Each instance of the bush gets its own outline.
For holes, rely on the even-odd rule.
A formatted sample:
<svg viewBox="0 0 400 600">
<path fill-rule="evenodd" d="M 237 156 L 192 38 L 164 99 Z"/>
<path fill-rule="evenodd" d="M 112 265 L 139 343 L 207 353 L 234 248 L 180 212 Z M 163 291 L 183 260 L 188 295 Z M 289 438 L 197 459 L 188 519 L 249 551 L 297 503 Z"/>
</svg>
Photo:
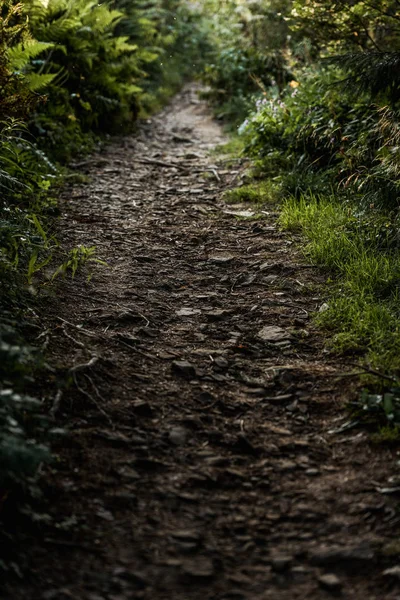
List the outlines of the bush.
<svg viewBox="0 0 400 600">
<path fill-rule="evenodd" d="M 70 159 L 93 149 L 101 134 L 126 132 L 133 128 L 137 118 L 158 106 L 179 86 L 191 71 L 195 53 L 207 47 L 205 30 L 200 26 L 198 15 L 179 0 L 118 1 L 100 4 L 91 0 L 26 0 L 23 6 L 10 0 L 0 0 L 0 189 L 2 194 L 0 211 L 0 521 L 7 514 L 6 510 L 36 491 L 35 480 L 39 464 L 50 459 L 50 452 L 46 445 L 49 424 L 43 414 L 42 401 L 27 394 L 35 374 L 42 366 L 40 354 L 27 343 L 27 329 L 22 327 L 32 303 L 32 296 L 27 291 L 36 293 L 39 285 L 34 275 L 51 262 L 58 244 L 52 233 L 58 208 L 48 191 L 62 180 L 63 167 Z M 72 249 L 61 266 L 52 266 L 54 273 L 74 273 L 82 263 L 93 260 L 94 247 Z M 6 535 L 0 544 L 7 552 L 9 540 Z M 0 569 L 8 567 L 0 555 Z M 169 70 L 163 68 L 162 62 L 168 62 Z"/>
</svg>

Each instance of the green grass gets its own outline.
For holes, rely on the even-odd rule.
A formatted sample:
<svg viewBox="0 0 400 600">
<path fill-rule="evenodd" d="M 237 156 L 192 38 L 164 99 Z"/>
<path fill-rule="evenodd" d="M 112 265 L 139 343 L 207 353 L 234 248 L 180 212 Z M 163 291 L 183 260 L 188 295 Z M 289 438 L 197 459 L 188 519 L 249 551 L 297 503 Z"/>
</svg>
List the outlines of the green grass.
<svg viewBox="0 0 400 600">
<path fill-rule="evenodd" d="M 253 183 L 227 191 L 224 195 L 224 200 L 229 203 L 233 204 L 248 203 L 256 204 L 258 206 L 268 202 L 273 202 L 277 200 L 279 196 L 279 186 L 271 180 L 265 180 Z"/>
<path fill-rule="evenodd" d="M 331 286 L 327 310 L 317 316 L 317 322 L 334 332 L 333 345 L 339 352 L 352 351 L 363 353 L 371 365 L 384 371 L 396 371 L 400 369 L 400 258 L 397 252 L 387 244 L 378 243 L 375 233 L 380 226 L 383 215 L 377 215 L 375 220 L 369 215 L 367 222 L 353 212 L 352 208 L 342 203 L 335 197 L 317 197 L 311 194 L 298 199 L 290 198 L 283 203 L 280 224 L 284 229 L 302 232 L 308 241 L 304 249 L 308 258 L 315 263 L 332 270 L 334 280 Z"/>
<path fill-rule="evenodd" d="M 219 145 L 214 148 L 211 152 L 212 155 L 229 155 L 233 158 L 237 158 L 243 154 L 244 149 L 245 145 L 243 137 L 236 135 L 231 135 L 228 142 Z"/>
</svg>

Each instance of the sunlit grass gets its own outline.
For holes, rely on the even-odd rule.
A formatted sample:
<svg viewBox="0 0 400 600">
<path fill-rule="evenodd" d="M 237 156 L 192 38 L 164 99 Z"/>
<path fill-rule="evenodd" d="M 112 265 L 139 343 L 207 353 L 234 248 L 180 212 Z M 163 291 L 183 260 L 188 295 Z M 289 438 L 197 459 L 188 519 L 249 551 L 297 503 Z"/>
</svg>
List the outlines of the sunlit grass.
<svg viewBox="0 0 400 600">
<path fill-rule="evenodd" d="M 224 195 L 224 199 L 226 202 L 234 204 L 239 203 L 250 203 L 258 205 L 261 205 L 268 202 L 276 201 L 279 197 L 279 192 L 280 190 L 279 185 L 271 180 L 265 180 L 256 182 L 227 191 Z"/>
<path fill-rule="evenodd" d="M 219 145 L 214 148 L 211 152 L 211 154 L 216 155 L 229 155 L 233 158 L 238 158 L 243 154 L 244 146 L 245 146 L 243 138 L 237 135 L 232 135 L 228 142 Z"/>
<path fill-rule="evenodd" d="M 368 223 L 368 227 L 361 225 L 352 212 L 351 208 L 341 203 L 334 197 L 317 197 L 313 195 L 306 195 L 299 199 L 289 198 L 283 203 L 280 223 L 283 228 L 293 231 L 302 231 L 308 242 L 303 250 L 309 259 L 322 266 L 332 269 L 334 280 L 331 289 L 331 297 L 328 302 L 328 309 L 316 317 L 319 324 L 334 331 L 333 344 L 339 352 L 352 351 L 365 353 L 370 365 L 385 370 L 395 370 L 400 368 L 400 257 L 389 247 L 380 247 L 367 227 L 374 232 L 375 223 Z"/>
</svg>

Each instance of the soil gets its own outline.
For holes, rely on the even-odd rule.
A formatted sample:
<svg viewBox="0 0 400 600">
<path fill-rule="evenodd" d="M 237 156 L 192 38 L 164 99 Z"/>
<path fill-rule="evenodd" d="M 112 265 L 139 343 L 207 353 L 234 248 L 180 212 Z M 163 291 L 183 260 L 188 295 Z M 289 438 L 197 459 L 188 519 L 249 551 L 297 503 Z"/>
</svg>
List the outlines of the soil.
<svg viewBox="0 0 400 600">
<path fill-rule="evenodd" d="M 397 451 L 370 443 L 367 430 L 341 427 L 350 419 L 345 405 L 357 397 L 358 389 L 351 367 L 325 350 L 325 340 L 310 318 L 324 302 L 323 274 L 304 261 L 292 238 L 277 227 L 277 207 L 268 203 L 261 208 L 226 203 L 222 192 L 241 184 L 246 176 L 246 160 L 231 161 L 210 151 L 227 140 L 192 84 L 183 90 L 161 114 L 142 124 L 137 134 L 113 141 L 104 151 L 77 166 L 90 177 L 86 184 L 73 184 L 62 194 L 64 244 L 97 246 L 97 256 L 109 265 L 92 263 L 90 282 L 84 273 L 58 285 L 57 296 L 44 299 L 41 318 L 48 335 L 48 360 L 56 374 L 69 372 L 70 387 L 59 392 L 48 407 L 57 427 L 66 427 L 70 433 L 56 445 L 57 464 L 42 471 L 52 522 L 23 542 L 30 564 L 24 581 L 8 586 L 5 599 L 147 600 L 279 600 L 340 598 L 378 600 L 399 598 L 400 556 L 398 494 L 396 483 Z"/>
</svg>

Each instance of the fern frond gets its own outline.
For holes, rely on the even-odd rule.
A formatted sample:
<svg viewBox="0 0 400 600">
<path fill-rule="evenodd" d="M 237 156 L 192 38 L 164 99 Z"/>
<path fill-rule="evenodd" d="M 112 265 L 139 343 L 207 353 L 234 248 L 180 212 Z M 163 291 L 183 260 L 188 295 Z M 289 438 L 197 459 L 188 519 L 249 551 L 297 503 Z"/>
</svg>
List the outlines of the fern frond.
<svg viewBox="0 0 400 600">
<path fill-rule="evenodd" d="M 32 92 L 37 92 L 47 87 L 56 78 L 57 74 L 47 74 L 31 73 L 25 76 L 26 81 L 28 89 Z"/>
<path fill-rule="evenodd" d="M 7 54 L 10 64 L 11 69 L 20 71 L 24 69 L 29 65 L 30 61 L 38 56 L 46 50 L 54 48 L 54 44 L 52 43 L 43 42 L 31 39 L 18 44 L 13 47 L 8 49 Z"/>
</svg>

